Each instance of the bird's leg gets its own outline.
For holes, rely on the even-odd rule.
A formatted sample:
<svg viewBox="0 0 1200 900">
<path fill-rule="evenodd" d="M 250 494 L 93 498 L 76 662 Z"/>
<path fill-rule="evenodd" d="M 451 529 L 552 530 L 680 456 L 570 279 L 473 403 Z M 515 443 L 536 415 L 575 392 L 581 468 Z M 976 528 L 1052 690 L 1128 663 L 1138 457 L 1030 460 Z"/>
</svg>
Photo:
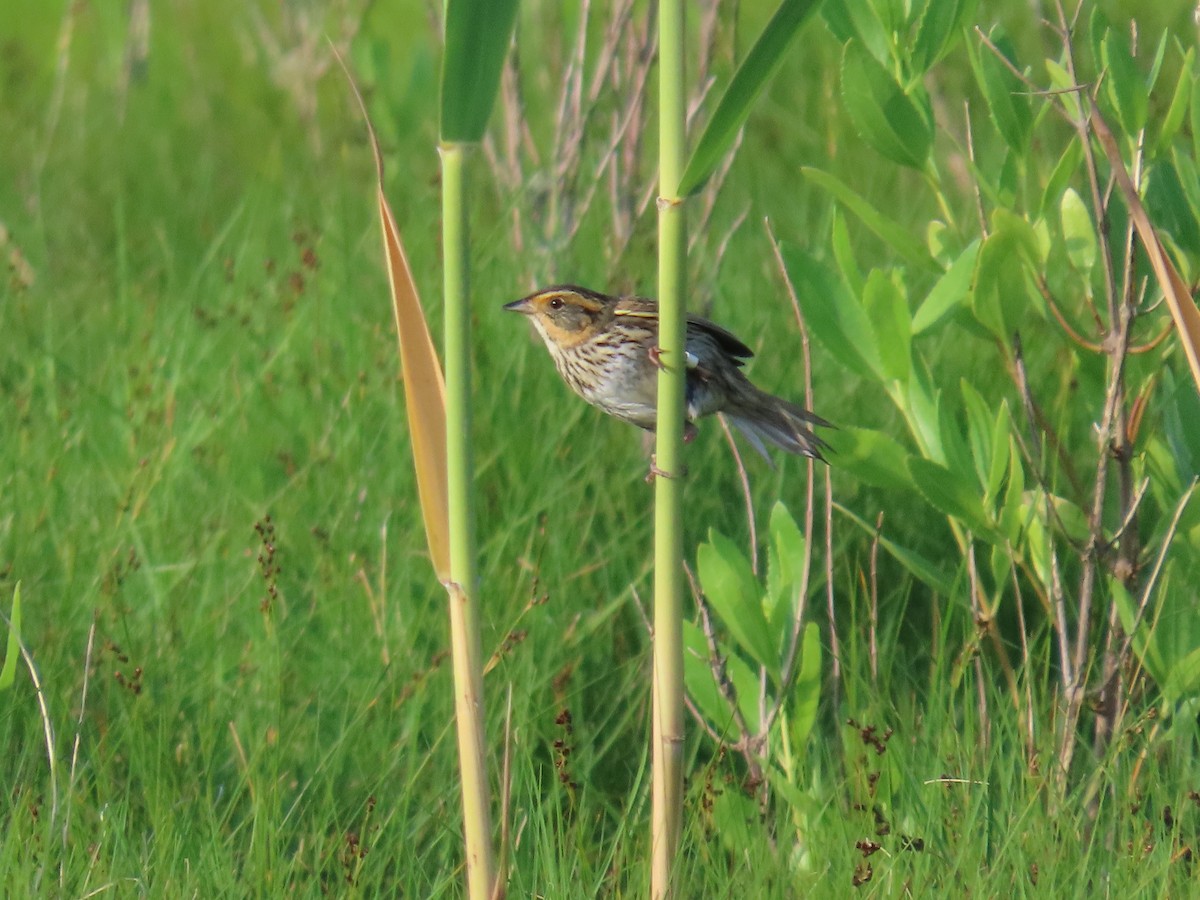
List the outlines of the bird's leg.
<svg viewBox="0 0 1200 900">
<path fill-rule="evenodd" d="M 655 367 L 659 369 L 665 369 L 666 365 L 662 360 L 662 349 L 657 343 L 649 347 L 647 352 L 650 360 Z"/>
<path fill-rule="evenodd" d="M 649 471 L 645 479 L 646 483 L 652 483 L 656 477 L 673 478 L 677 477 L 676 473 L 669 472 L 659 468 L 656 463 L 656 456 L 652 453 L 650 459 L 650 464 Z M 681 467 L 680 475 L 686 478 L 687 472 L 687 467 Z"/>
<path fill-rule="evenodd" d="M 684 356 L 686 369 L 690 372 L 697 372 L 706 382 L 709 378 L 709 373 L 700 368 L 700 362 L 696 355 L 685 349 Z M 666 365 L 663 361 L 663 352 L 662 347 L 656 344 L 649 347 L 647 353 L 649 358 L 654 366 L 659 369 L 667 369 Z"/>
<path fill-rule="evenodd" d="M 690 443 L 694 440 L 698 433 L 698 429 L 696 425 L 689 421 L 685 421 L 684 425 L 683 440 L 684 443 Z"/>
</svg>

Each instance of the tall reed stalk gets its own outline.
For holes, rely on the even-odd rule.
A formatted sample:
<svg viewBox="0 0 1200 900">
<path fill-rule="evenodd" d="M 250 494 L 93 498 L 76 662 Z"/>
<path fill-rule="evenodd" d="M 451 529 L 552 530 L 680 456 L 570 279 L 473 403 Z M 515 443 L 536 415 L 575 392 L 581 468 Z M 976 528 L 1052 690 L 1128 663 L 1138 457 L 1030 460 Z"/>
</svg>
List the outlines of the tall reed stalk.
<svg viewBox="0 0 1200 900">
<path fill-rule="evenodd" d="M 652 846 L 651 894 L 655 899 L 672 896 L 671 878 L 681 825 L 684 724 L 682 631 L 683 565 L 682 498 L 684 480 L 683 433 L 685 402 L 685 358 L 686 218 L 679 188 L 686 158 L 685 9 L 682 0 L 661 3 L 659 11 L 659 189 L 658 208 L 659 264 L 658 274 L 660 371 L 658 381 L 658 410 L 655 464 L 660 473 L 655 491 L 655 586 L 654 619 Z"/>
<path fill-rule="evenodd" d="M 467 150 L 462 143 L 444 142 L 440 146 L 443 188 L 443 267 L 444 279 L 448 508 L 450 531 L 450 579 L 447 583 L 454 680 L 455 709 L 462 794 L 468 894 L 474 900 L 490 897 L 496 874 L 492 848 L 490 799 L 485 756 L 484 708 L 473 507 L 470 386 L 471 382 L 469 285 L 469 244 L 464 163 Z"/>
<path fill-rule="evenodd" d="M 442 165 L 446 396 L 446 453 L 450 557 L 448 590 L 459 757 L 462 790 L 468 897 L 474 900 L 503 896 L 492 847 L 491 804 L 486 765 L 479 601 L 473 509 L 473 476 L 471 433 L 471 345 L 470 340 L 468 200 L 465 165 L 468 149 L 481 141 L 497 92 L 502 64 L 510 44 L 517 0 L 447 0 L 441 91 L 440 153 Z"/>
</svg>

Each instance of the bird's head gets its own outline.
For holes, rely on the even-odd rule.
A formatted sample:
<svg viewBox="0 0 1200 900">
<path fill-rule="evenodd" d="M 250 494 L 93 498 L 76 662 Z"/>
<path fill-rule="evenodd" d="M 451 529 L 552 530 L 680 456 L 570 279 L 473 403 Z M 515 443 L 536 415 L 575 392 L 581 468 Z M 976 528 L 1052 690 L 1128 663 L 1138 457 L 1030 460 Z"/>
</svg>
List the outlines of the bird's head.
<svg viewBox="0 0 1200 900">
<path fill-rule="evenodd" d="M 590 339 L 613 317 L 614 299 L 582 287 L 570 285 L 557 285 L 540 290 L 520 300 L 505 305 L 504 310 L 528 315 L 547 344 L 558 349 L 568 349 Z"/>
</svg>

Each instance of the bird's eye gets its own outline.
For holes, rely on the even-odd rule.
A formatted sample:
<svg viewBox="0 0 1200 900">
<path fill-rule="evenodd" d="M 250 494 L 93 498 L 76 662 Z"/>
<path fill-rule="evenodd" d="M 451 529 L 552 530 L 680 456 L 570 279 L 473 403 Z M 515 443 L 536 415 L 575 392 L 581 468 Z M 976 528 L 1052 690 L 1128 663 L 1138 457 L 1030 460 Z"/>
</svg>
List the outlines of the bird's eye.
<svg viewBox="0 0 1200 900">
<path fill-rule="evenodd" d="M 564 304 L 564 302 L 561 297 L 553 297 L 549 302 L 549 307 L 553 310 L 558 310 L 562 308 Z"/>
</svg>

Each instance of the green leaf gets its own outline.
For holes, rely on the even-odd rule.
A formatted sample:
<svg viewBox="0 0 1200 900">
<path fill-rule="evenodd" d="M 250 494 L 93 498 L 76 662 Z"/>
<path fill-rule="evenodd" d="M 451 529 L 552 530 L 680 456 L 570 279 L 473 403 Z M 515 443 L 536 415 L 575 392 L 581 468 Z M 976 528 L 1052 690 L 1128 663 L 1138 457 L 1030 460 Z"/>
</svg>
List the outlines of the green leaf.
<svg viewBox="0 0 1200 900">
<path fill-rule="evenodd" d="M 981 537 L 991 532 L 980 497 L 977 491 L 957 473 L 931 460 L 912 456 L 908 461 L 909 470 L 919 491 L 932 506 Z"/>
<path fill-rule="evenodd" d="M 1018 208 L 1019 204 L 1018 198 L 1021 193 L 1025 169 L 1025 162 L 1029 153 L 1019 153 L 1011 149 L 1007 149 L 998 168 L 998 173 L 996 182 L 997 200 L 1002 210 L 1006 211 Z"/>
<path fill-rule="evenodd" d="M 900 546 L 884 535 L 879 534 L 879 545 L 894 558 L 917 579 L 943 596 L 952 595 L 954 581 L 935 564 L 916 552 Z M 861 527 L 869 535 L 876 536 L 876 528 L 840 503 L 833 504 L 841 513 Z"/>
<path fill-rule="evenodd" d="M 1148 76 L 1144 79 L 1147 96 L 1152 94 L 1160 76 L 1168 45 L 1168 31 L 1163 31 L 1160 35 L 1159 42 L 1155 52 Z"/>
<path fill-rule="evenodd" d="M 1185 378 L 1176 379 L 1172 372 L 1166 371 L 1164 377 L 1159 403 L 1162 413 L 1162 430 L 1177 471 L 1187 479 L 1200 474 L 1200 429 L 1196 424 L 1200 419 L 1200 397 L 1192 384 Z"/>
<path fill-rule="evenodd" d="M 1040 207 L 1041 215 L 1044 219 L 1060 207 L 1060 199 L 1071 180 L 1081 171 L 1080 167 L 1083 157 L 1083 147 L 1078 138 L 1072 138 L 1047 180 Z"/>
<path fill-rule="evenodd" d="M 701 584 L 709 604 L 734 639 L 758 665 L 766 667 L 778 681 L 780 661 L 763 612 L 762 591 L 746 558 L 729 539 L 717 532 L 710 531 L 709 541 L 699 546 L 697 553 L 697 567 Z"/>
<path fill-rule="evenodd" d="M 961 379 L 960 387 L 967 416 L 967 437 L 977 476 L 981 484 L 987 484 L 987 474 L 992 464 L 992 415 L 985 400 L 975 387 L 967 379 Z M 1004 461 L 1007 462 L 1006 447 Z"/>
<path fill-rule="evenodd" d="M 840 179 L 822 170 L 810 167 L 801 167 L 801 173 L 825 189 L 853 213 L 873 232 L 908 261 L 923 268 L 936 270 L 940 268 L 933 260 L 921 240 L 913 235 L 911 231 L 882 213 Z"/>
<path fill-rule="evenodd" d="M 906 94 L 882 65 L 855 39 L 847 44 L 843 59 L 841 77 L 844 105 L 857 130 L 865 141 L 880 154 L 897 163 L 923 171 L 933 143 L 933 120 L 927 96 L 918 84 L 910 94 Z"/>
<path fill-rule="evenodd" d="M 766 769 L 773 795 L 784 802 L 791 820 L 806 823 L 816 817 L 822 804 L 807 787 L 801 787 L 793 781 L 787 772 L 774 765 Z M 793 852 L 797 871 L 805 871 L 811 868 L 810 849 L 801 842 Z M 802 830 L 800 834 L 808 834 L 807 830 Z M 793 737 L 793 747 L 796 748 L 796 742 Z M 798 755 L 802 748 L 794 750 Z"/>
<path fill-rule="evenodd" d="M 997 58 L 991 47 L 972 45 L 971 59 L 978 83 L 986 101 L 993 121 L 1007 144 L 1019 155 L 1024 157 L 1033 121 L 1033 115 L 1029 98 L 1023 94 L 1029 90 L 1003 61 Z M 1010 41 L 1001 35 L 992 34 L 991 41 L 1008 61 L 1015 64 L 1015 51 Z"/>
<path fill-rule="evenodd" d="M 856 37 L 881 64 L 886 64 L 891 58 L 891 44 L 890 33 L 881 20 L 872 4 L 856 0 L 856 2 L 832 2 L 823 4 L 822 13 L 827 24 L 839 43 L 844 44 Z"/>
<path fill-rule="evenodd" d="M 732 784 L 726 784 L 723 788 L 712 791 L 710 813 L 712 824 L 712 837 L 715 841 L 708 851 L 713 852 L 719 847 L 720 851 L 731 856 L 738 856 L 761 841 L 761 827 L 759 823 L 762 814 L 756 799 L 745 790 L 741 790 Z"/>
<path fill-rule="evenodd" d="M 732 718 L 714 678 L 709 659 L 709 649 L 702 630 L 694 623 L 686 620 L 683 623 L 684 675 L 688 695 L 708 721 L 715 723 L 718 730 L 730 723 Z"/>
<path fill-rule="evenodd" d="M 933 385 L 931 375 L 924 366 L 919 366 L 915 371 L 915 377 L 909 379 L 907 395 L 898 395 L 893 397 L 908 423 L 912 434 L 923 454 L 939 462 L 944 460 L 938 409 L 940 392 Z"/>
<path fill-rule="evenodd" d="M 1174 170 L 1174 174 L 1178 181 L 1178 185 L 1182 198 L 1194 213 L 1200 208 L 1200 173 L 1197 172 L 1195 160 L 1185 152 L 1181 152 L 1180 148 L 1172 148 L 1170 155 L 1170 163 Z M 1167 161 L 1160 161 L 1160 165 L 1165 165 Z"/>
<path fill-rule="evenodd" d="M 22 584 L 18 581 L 14 588 L 5 656 L 3 666 L 0 670 L 0 691 L 8 690 L 14 683 L 18 659 L 20 655 L 21 641 L 21 623 L 22 613 L 20 588 Z"/>
<path fill-rule="evenodd" d="M 805 626 L 802 639 L 799 671 L 791 693 L 791 736 L 793 753 L 802 753 L 812 732 L 819 707 L 821 688 L 821 646 L 819 629 L 815 623 L 809 621 Z"/>
<path fill-rule="evenodd" d="M 870 272 L 863 295 L 864 307 L 875 336 L 875 344 L 879 351 L 883 374 L 898 381 L 907 381 L 911 366 L 911 347 L 912 327 L 907 299 L 893 279 L 888 277 L 883 270 L 877 268 Z"/>
<path fill-rule="evenodd" d="M 1180 72 L 1167 113 L 1163 116 L 1156 141 L 1156 153 L 1161 154 L 1170 146 L 1177 134 L 1189 110 L 1194 78 L 1192 70 L 1194 59 L 1194 48 L 1188 48 L 1182 60 Z"/>
<path fill-rule="evenodd" d="M 1158 229 L 1167 233 L 1179 247 L 1192 254 L 1200 253 L 1200 227 L 1196 215 L 1196 205 L 1200 203 L 1200 185 L 1196 184 L 1196 175 L 1190 159 L 1184 163 L 1187 175 L 1182 179 L 1177 168 L 1164 160 L 1153 163 L 1147 174 L 1145 196 L 1147 211 Z M 1173 154 L 1176 159 L 1184 158 Z"/>
<path fill-rule="evenodd" d="M 1010 436 L 1009 445 L 1009 457 L 1008 482 L 1002 507 L 999 515 L 1001 530 L 1008 543 L 1015 547 L 1019 545 L 1022 534 L 1029 522 L 1029 512 L 1023 505 L 1024 489 L 1024 474 L 1022 458 L 1015 438 Z"/>
<path fill-rule="evenodd" d="M 502 66 L 512 38 L 518 0 L 446 0 L 445 45 L 442 68 L 440 139 L 446 143 L 473 143 L 481 140 L 493 107 Z"/>
<path fill-rule="evenodd" d="M 1087 206 L 1074 189 L 1068 188 L 1063 195 L 1060 205 L 1060 216 L 1065 248 L 1069 258 L 1076 271 L 1085 277 L 1089 276 L 1096 262 L 1098 251 L 1098 241 Z"/>
<path fill-rule="evenodd" d="M 1062 496 L 1052 494 L 1048 495 L 1057 517 L 1055 531 L 1062 530 L 1070 540 L 1078 544 L 1082 544 L 1090 538 L 1090 530 L 1088 524 L 1088 517 L 1076 503 Z M 1046 495 L 1042 494 L 1042 504 Z"/>
<path fill-rule="evenodd" d="M 1084 115 L 1079 98 L 1079 88 L 1064 67 L 1055 60 L 1051 59 L 1045 59 L 1044 64 L 1052 89 L 1061 92 L 1061 99 L 1073 121 Z"/>
<path fill-rule="evenodd" d="M 683 623 L 684 676 L 688 694 L 708 721 L 719 731 L 736 735 L 733 724 L 733 716 L 726 699 L 715 681 L 708 643 L 701 629 L 692 622 L 687 621 Z M 733 686 L 738 708 L 752 730 L 758 729 L 758 679 L 743 659 L 718 642 L 718 651 L 725 661 L 725 675 Z"/>
<path fill-rule="evenodd" d="M 892 37 L 890 42 L 893 46 L 898 43 L 897 37 L 907 32 L 909 24 L 908 15 L 910 0 L 867 0 L 867 5 L 872 8 L 875 17 L 880 23 L 886 34 Z M 885 65 L 887 60 L 881 60 Z"/>
<path fill-rule="evenodd" d="M 842 427 L 828 437 L 836 455 L 838 469 L 845 471 L 863 483 L 886 489 L 903 490 L 912 490 L 914 486 L 907 467 L 908 451 L 887 434 L 879 431 L 850 427 Z"/>
<path fill-rule="evenodd" d="M 1034 492 L 1028 490 L 1020 497 L 1019 504 L 1013 508 L 1007 517 L 1007 521 L 1019 523 L 1020 531 L 1017 537 L 1021 542 L 1027 558 L 1042 585 L 1050 585 L 1052 578 L 1060 576 L 1052 574 L 1049 555 L 1050 539 L 1047 535 L 1045 524 L 1045 510 Z M 1006 496 L 1006 507 L 1012 494 L 1011 489 Z"/>
<path fill-rule="evenodd" d="M 1124 131 L 1131 136 L 1141 131 L 1146 123 L 1148 96 L 1147 86 L 1134 58 L 1128 36 L 1123 29 L 1110 28 L 1101 40 L 1101 57 L 1105 70 L 1104 87 L 1117 113 L 1117 117 Z"/>
<path fill-rule="evenodd" d="M 882 368 L 869 320 L 858 298 L 850 293 L 836 274 L 801 248 L 781 243 L 780 249 L 789 278 L 796 288 L 807 325 L 813 334 L 830 352 L 833 357 L 860 376 L 870 378 Z"/>
<path fill-rule="evenodd" d="M 956 414 L 957 410 L 950 400 L 950 393 L 939 395 L 938 410 L 938 424 L 945 464 L 962 484 L 974 486 L 977 482 L 974 464 L 963 429 Z"/>
<path fill-rule="evenodd" d="M 862 296 L 865 286 L 865 282 L 855 260 L 849 231 L 846 225 L 846 218 L 835 205 L 833 212 L 831 230 L 831 243 L 835 260 L 849 291 L 856 296 Z"/>
<path fill-rule="evenodd" d="M 971 301 L 975 316 L 998 340 L 1007 345 L 1025 312 L 1029 299 L 1025 276 L 1029 268 L 1036 264 L 1036 257 L 1041 251 L 1036 235 L 1028 222 L 1003 210 L 997 210 L 993 218 L 993 230 L 982 246 Z"/>
<path fill-rule="evenodd" d="M 776 646 L 782 646 L 782 637 L 790 632 L 795 596 L 801 586 L 805 556 L 806 540 L 795 521 L 782 502 L 777 501 L 772 508 L 770 516 L 767 576 L 767 591 L 764 603 L 764 612 L 775 633 Z"/>
<path fill-rule="evenodd" d="M 947 267 L 953 262 L 954 254 L 958 249 L 957 235 L 942 220 L 930 220 L 926 228 L 925 243 L 931 256 L 943 267 Z"/>
<path fill-rule="evenodd" d="M 919 334 L 935 326 L 967 300 L 980 249 L 980 243 L 977 238 L 964 250 L 938 281 L 918 309 L 912 320 L 912 330 L 914 335 Z"/>
<path fill-rule="evenodd" d="M 1189 109 L 1189 124 L 1192 137 L 1192 154 L 1193 158 L 1200 158 L 1200 90 L 1192 88 Z"/>
<path fill-rule="evenodd" d="M 1200 646 L 1192 650 L 1172 665 L 1165 681 L 1161 685 L 1164 698 L 1170 703 L 1174 704 L 1187 697 L 1194 695 L 1200 687 Z"/>
<path fill-rule="evenodd" d="M 975 0 L 929 0 L 919 17 L 910 56 L 915 76 L 923 75 L 951 48 L 961 26 L 974 12 L 976 5 Z"/>
<path fill-rule="evenodd" d="M 690 196 L 702 187 L 731 146 L 748 116 L 753 103 L 783 61 L 785 52 L 817 4 L 818 0 L 783 0 L 734 75 L 705 128 L 685 168 L 679 188 L 681 196 Z"/>
<path fill-rule="evenodd" d="M 1134 600 L 1125 587 L 1118 579 L 1109 577 L 1108 582 L 1116 610 L 1124 632 L 1130 636 L 1133 650 L 1152 678 L 1161 685 L 1166 679 L 1168 671 L 1156 646 L 1151 633 L 1144 622 L 1138 622 L 1137 609 Z"/>
<path fill-rule="evenodd" d="M 1001 208 L 994 211 L 991 222 L 993 234 L 1000 233 L 1013 242 L 1018 252 L 1024 260 L 1028 269 L 1040 270 L 1046 260 L 1046 247 L 1043 241 L 1039 240 L 1036 230 L 1027 218 L 1008 209 Z"/>
<path fill-rule="evenodd" d="M 1019 454 L 1010 461 L 1008 451 L 1013 439 L 1013 426 L 1007 402 L 1002 401 L 996 413 L 992 434 L 992 443 L 990 455 L 990 465 L 984 485 L 986 501 L 991 502 L 997 497 L 1006 471 L 1014 464 L 1020 468 L 1021 462 Z"/>
</svg>

